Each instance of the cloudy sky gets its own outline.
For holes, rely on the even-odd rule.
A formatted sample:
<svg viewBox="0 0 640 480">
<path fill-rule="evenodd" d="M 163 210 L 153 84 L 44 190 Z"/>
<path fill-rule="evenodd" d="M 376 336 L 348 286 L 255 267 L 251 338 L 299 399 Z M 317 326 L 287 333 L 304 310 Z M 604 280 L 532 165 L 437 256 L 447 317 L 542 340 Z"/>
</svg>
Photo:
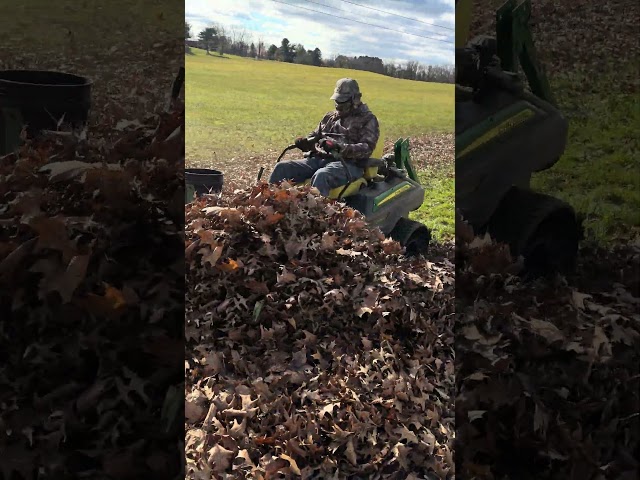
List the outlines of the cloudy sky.
<svg viewBox="0 0 640 480">
<path fill-rule="evenodd" d="M 275 44 L 279 46 L 284 36 L 292 43 L 302 43 L 307 49 L 320 48 L 325 59 L 338 54 L 377 56 L 386 61 L 404 62 L 410 60 L 432 65 L 454 65 L 455 0 L 185 0 L 185 19 L 191 24 L 193 38 L 202 29 L 215 23 L 221 24 L 227 29 L 245 30 L 250 38 L 257 43 L 258 39 L 263 39 L 266 45 Z"/>
</svg>

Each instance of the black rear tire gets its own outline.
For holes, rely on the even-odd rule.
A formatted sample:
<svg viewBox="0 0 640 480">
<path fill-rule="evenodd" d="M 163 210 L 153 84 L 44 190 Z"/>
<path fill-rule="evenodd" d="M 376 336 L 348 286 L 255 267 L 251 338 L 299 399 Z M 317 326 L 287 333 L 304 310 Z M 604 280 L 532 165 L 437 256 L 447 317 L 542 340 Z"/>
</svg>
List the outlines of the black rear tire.
<svg viewBox="0 0 640 480">
<path fill-rule="evenodd" d="M 431 233 L 427 227 L 420 223 L 403 217 L 404 218 L 400 218 L 389 235 L 393 239 L 399 242 L 405 249 L 405 256 L 413 256 L 422 255 L 427 253 L 431 237 Z"/>
<path fill-rule="evenodd" d="M 574 270 L 580 238 L 580 229 L 574 209 L 567 203 L 554 197 L 518 187 L 514 187 L 509 190 L 488 222 L 487 229 L 492 238 L 500 242 L 508 244 L 514 258 L 523 255 L 526 273 L 536 276 L 555 273 L 569 273 Z"/>
</svg>

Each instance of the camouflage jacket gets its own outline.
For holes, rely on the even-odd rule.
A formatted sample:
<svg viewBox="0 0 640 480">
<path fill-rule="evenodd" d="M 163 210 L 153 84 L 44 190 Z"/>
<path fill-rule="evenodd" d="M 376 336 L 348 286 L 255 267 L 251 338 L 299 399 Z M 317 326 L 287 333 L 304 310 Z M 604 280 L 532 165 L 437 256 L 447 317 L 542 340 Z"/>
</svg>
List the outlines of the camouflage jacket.
<svg viewBox="0 0 640 480">
<path fill-rule="evenodd" d="M 348 117 L 340 118 L 337 112 L 333 111 L 326 114 L 320 122 L 318 126 L 309 136 L 320 136 L 328 134 L 339 134 L 330 137 L 343 145 L 342 154 L 343 158 L 347 159 L 366 159 L 370 157 L 374 150 L 379 138 L 379 125 L 376 117 L 368 108 L 365 104 L 360 104 Z"/>
</svg>

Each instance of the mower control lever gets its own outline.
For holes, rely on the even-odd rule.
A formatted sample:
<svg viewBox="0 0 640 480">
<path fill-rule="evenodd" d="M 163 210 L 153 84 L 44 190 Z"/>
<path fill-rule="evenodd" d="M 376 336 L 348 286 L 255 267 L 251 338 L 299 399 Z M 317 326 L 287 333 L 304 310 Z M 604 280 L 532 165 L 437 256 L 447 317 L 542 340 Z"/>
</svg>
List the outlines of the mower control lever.
<svg viewBox="0 0 640 480">
<path fill-rule="evenodd" d="M 278 158 L 276 162 L 276 163 L 280 162 L 284 155 L 289 151 L 293 149 L 297 148 L 295 144 L 291 144 L 284 149 Z"/>
</svg>

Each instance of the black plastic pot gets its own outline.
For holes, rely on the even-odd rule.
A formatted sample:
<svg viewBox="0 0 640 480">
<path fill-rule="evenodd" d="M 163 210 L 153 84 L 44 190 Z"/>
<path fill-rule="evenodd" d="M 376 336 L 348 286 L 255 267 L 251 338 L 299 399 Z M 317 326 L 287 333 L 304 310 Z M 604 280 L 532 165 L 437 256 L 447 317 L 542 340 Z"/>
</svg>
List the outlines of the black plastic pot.
<svg viewBox="0 0 640 480">
<path fill-rule="evenodd" d="M 222 191 L 224 178 L 223 173 L 217 170 L 196 168 L 187 168 L 185 171 L 185 184 L 194 188 L 197 195 L 201 195 L 213 192 Z"/>
<path fill-rule="evenodd" d="M 0 154 L 11 153 L 20 143 L 20 133 L 25 125 L 27 135 L 31 137 L 44 130 L 57 130 L 61 124 L 79 128 L 86 124 L 91 104 L 91 83 L 87 78 L 62 72 L 26 70 L 0 70 Z"/>
</svg>

